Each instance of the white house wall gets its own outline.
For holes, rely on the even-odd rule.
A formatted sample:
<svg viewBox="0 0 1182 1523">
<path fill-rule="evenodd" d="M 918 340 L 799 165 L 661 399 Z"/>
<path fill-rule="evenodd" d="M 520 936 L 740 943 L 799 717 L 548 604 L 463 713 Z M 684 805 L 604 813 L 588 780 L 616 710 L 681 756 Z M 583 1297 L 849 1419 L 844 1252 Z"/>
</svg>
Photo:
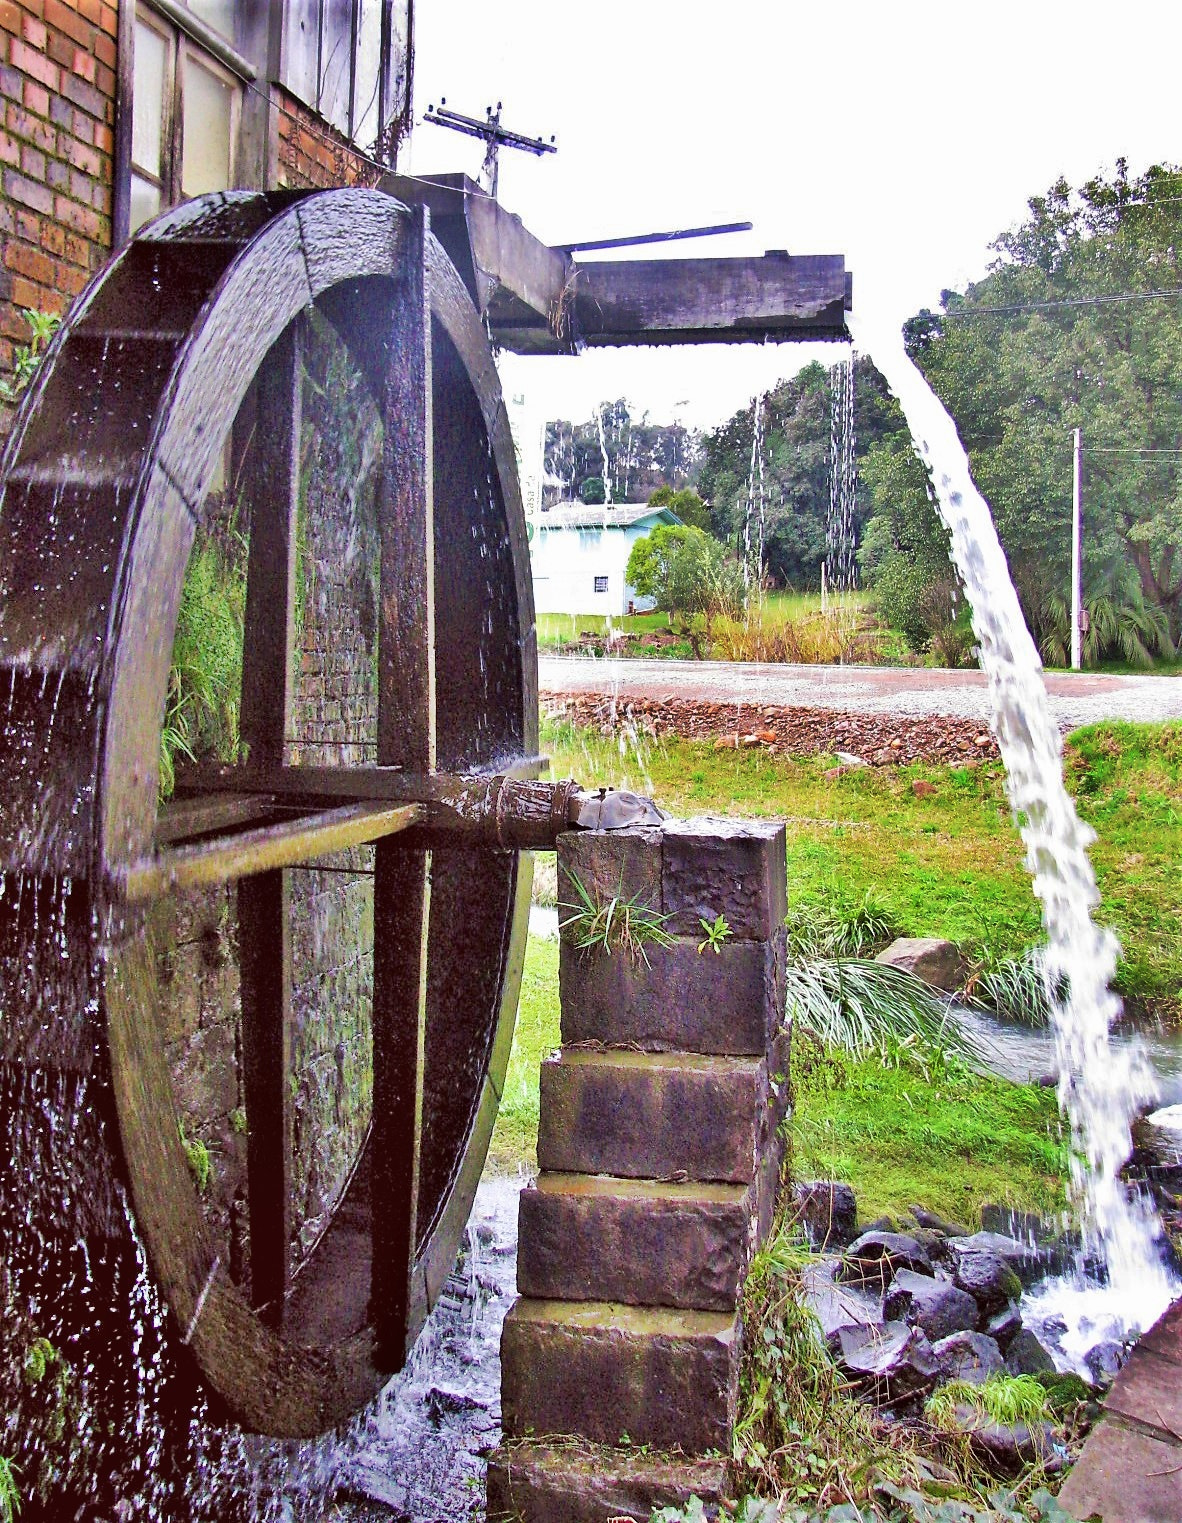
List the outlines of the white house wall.
<svg viewBox="0 0 1182 1523">
<path fill-rule="evenodd" d="M 630 600 L 639 612 L 653 607 L 653 599 L 638 599 L 625 578 L 625 568 L 634 542 L 650 530 L 653 524 L 588 528 L 545 527 L 543 514 L 534 522 L 534 533 L 530 545 L 535 607 L 539 613 L 597 614 L 617 616 L 627 614 Z M 596 579 L 605 579 L 606 586 L 597 592 Z"/>
</svg>

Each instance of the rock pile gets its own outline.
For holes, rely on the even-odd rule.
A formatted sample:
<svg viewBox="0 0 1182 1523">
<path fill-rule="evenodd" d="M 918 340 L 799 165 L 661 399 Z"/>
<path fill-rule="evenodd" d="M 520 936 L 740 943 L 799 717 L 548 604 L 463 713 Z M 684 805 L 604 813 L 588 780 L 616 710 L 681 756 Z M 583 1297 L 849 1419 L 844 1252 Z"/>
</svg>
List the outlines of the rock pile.
<svg viewBox="0 0 1182 1523">
<path fill-rule="evenodd" d="M 900 765 L 919 761 L 961 766 L 1000 755 L 994 737 L 975 720 L 950 717 L 855 713 L 811 707 L 709 702 L 670 695 L 619 699 L 597 693 L 544 693 L 543 704 L 546 715 L 611 734 L 634 731 L 651 736 L 714 741 L 718 747 L 762 748 L 771 753 L 797 757 L 847 752 L 851 760 L 833 771 L 837 773 L 860 762 L 875 766 Z"/>
<path fill-rule="evenodd" d="M 1052 1357 L 1033 1332 L 1023 1326 L 1020 1304 L 1023 1291 L 1070 1260 L 1073 1245 L 1063 1240 L 1042 1241 L 997 1230 L 970 1231 L 914 1206 L 904 1231 L 885 1218 L 856 1235 L 856 1203 L 850 1187 L 829 1181 L 813 1181 L 795 1186 L 797 1216 L 821 1258 L 808 1265 L 802 1276 L 804 1298 L 816 1317 L 832 1357 L 855 1388 L 874 1404 L 905 1412 L 920 1405 L 937 1387 L 953 1380 L 982 1385 L 992 1374 L 1051 1374 L 1056 1369 Z M 1054 1462 L 1049 1428 L 990 1424 L 982 1429 L 978 1414 L 965 1413 L 974 1439 L 982 1432 L 981 1457 L 1007 1474 L 1034 1458 Z"/>
</svg>

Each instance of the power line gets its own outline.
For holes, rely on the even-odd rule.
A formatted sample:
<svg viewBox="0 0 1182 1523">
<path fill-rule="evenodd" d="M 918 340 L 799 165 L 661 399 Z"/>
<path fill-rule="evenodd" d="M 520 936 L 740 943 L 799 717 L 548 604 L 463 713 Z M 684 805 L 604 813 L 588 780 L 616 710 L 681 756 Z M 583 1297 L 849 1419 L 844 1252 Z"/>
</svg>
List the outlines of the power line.
<svg viewBox="0 0 1182 1523">
<path fill-rule="evenodd" d="M 1109 305 L 1144 300 L 1182 298 L 1182 287 L 1172 289 L 1137 292 L 1112 293 L 1104 295 L 1061 299 L 1033 303 L 979 307 L 958 307 L 939 314 L 932 314 L 939 320 L 958 320 L 962 318 L 996 315 L 1008 315 L 1059 309 Z"/>
</svg>

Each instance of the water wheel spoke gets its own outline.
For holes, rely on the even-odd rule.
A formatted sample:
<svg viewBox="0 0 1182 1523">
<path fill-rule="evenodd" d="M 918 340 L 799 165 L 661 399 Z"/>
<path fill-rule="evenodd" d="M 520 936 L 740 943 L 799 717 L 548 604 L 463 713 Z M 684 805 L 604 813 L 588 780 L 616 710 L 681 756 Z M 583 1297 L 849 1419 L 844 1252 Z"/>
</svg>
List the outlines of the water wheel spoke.
<svg viewBox="0 0 1182 1523">
<path fill-rule="evenodd" d="M 399 293 L 393 308 L 390 378 L 385 399 L 383 479 L 379 505 L 380 565 L 377 763 L 423 774 L 433 774 L 437 760 L 430 294 L 426 282 L 426 215 L 420 209 L 411 215 Z M 374 1089 L 372 1140 L 373 1251 L 371 1305 L 378 1361 L 389 1369 L 401 1368 L 422 1308 L 413 1286 L 422 1124 L 431 856 L 403 851 L 386 841 L 376 848 L 374 922 L 382 929 L 375 942 L 373 1023 Z"/>
</svg>

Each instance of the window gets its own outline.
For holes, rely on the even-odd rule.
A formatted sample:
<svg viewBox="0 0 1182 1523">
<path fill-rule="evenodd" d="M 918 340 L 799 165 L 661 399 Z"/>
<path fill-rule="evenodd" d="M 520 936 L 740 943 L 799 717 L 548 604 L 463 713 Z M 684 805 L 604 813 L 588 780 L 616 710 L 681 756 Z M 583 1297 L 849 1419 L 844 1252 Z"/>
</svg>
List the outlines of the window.
<svg viewBox="0 0 1182 1523">
<path fill-rule="evenodd" d="M 285 65 L 282 81 L 286 88 L 364 150 L 372 146 L 390 117 L 402 109 L 409 94 L 409 5 L 389 5 L 383 0 L 287 0 Z"/>
<path fill-rule="evenodd" d="M 594 593 L 606 593 L 608 590 L 608 576 L 604 575 L 598 575 L 594 577 Z"/>
<path fill-rule="evenodd" d="M 138 9 L 135 22 L 129 231 L 133 231 L 171 204 L 206 192 L 225 188 L 233 183 L 234 149 L 241 98 L 240 82 L 201 47 L 150 10 Z M 213 13 L 225 8 L 209 4 L 193 10 Z"/>
</svg>

